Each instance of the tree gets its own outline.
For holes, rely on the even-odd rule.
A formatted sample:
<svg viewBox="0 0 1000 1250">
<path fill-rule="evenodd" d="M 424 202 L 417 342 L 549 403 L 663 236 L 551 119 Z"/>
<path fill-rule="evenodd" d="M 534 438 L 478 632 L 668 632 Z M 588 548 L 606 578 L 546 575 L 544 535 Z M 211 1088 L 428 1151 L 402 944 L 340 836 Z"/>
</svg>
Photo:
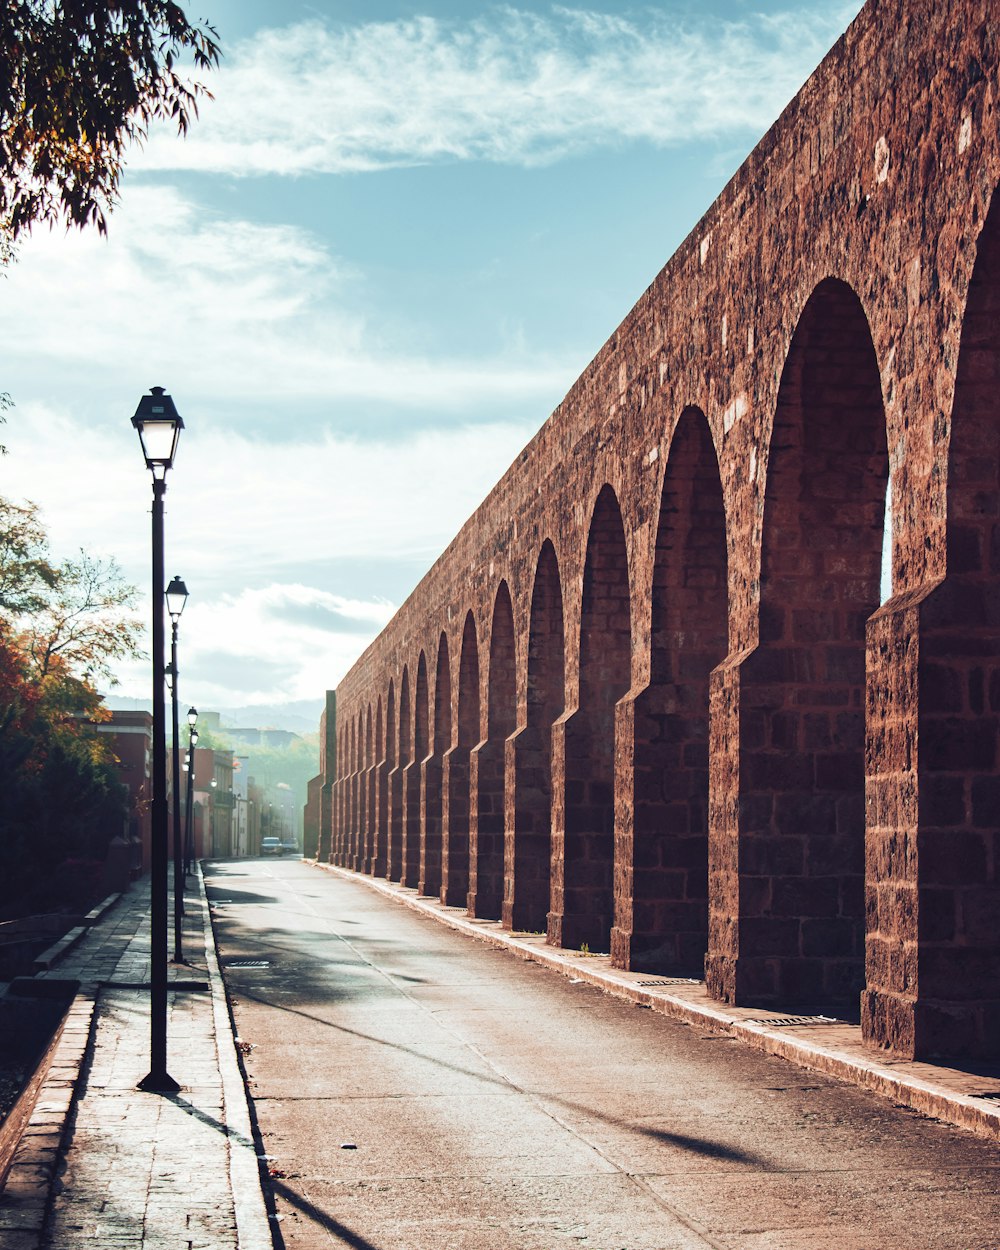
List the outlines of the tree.
<svg viewBox="0 0 1000 1250">
<path fill-rule="evenodd" d="M 125 816 L 125 791 L 118 778 L 106 741 L 80 715 L 99 714 L 100 701 L 95 691 L 68 675 L 57 660 L 45 684 L 34 679 L 26 656 L 8 638 L 0 637 L 0 920 L 35 911 L 68 907 L 85 911 L 94 902 L 110 838 L 122 829 Z"/>
<path fill-rule="evenodd" d="M 37 506 L 31 503 L 18 504 L 0 496 L 0 615 L 15 618 L 41 610 L 55 582 L 57 573 L 49 561 L 47 537 L 39 517 Z"/>
<path fill-rule="evenodd" d="M 146 137 L 149 124 L 156 119 L 172 120 L 183 135 L 197 112 L 198 97 L 211 94 L 178 72 L 179 59 L 187 57 L 196 71 L 207 71 L 218 63 L 220 52 L 213 26 L 191 24 L 178 4 L 165 0 L 0 0 L 0 227 L 8 247 L 39 221 L 82 227 L 91 224 L 106 232 L 106 216 L 116 201 L 125 147 Z"/>
<path fill-rule="evenodd" d="M 117 777 L 107 737 L 96 732 L 92 723 L 108 717 L 94 680 L 110 677 L 115 659 L 137 654 L 142 625 L 131 613 L 137 591 L 124 582 L 116 562 L 80 555 L 57 566 L 51 561 L 45 529 L 33 504 L 16 504 L 0 497 L 0 920 L 35 909 L 78 905 L 98 885 L 109 839 L 123 828 L 126 794 Z"/>
<path fill-rule="evenodd" d="M 115 660 L 140 657 L 143 624 L 129 612 L 135 608 L 137 589 L 123 580 L 119 566 L 113 558 L 100 560 L 81 550 L 77 558 L 65 561 L 56 571 L 49 594 L 41 606 L 31 614 L 24 636 L 25 649 L 31 660 L 35 677 L 43 683 L 61 666 L 77 674 L 90 686 L 97 679 L 113 680 L 112 665 Z"/>
</svg>

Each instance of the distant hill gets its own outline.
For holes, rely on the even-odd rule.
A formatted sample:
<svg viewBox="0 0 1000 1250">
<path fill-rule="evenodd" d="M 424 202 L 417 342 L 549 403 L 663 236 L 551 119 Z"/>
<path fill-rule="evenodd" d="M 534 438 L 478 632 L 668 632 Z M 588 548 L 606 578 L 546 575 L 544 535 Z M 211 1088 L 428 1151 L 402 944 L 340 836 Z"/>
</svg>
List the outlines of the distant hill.
<svg viewBox="0 0 1000 1250">
<path fill-rule="evenodd" d="M 313 734 L 318 732 L 320 718 L 324 705 L 323 699 L 294 701 L 283 704 L 257 705 L 229 708 L 205 708 L 200 710 L 219 712 L 223 730 L 227 725 L 233 726 L 282 729 L 301 734 Z M 106 706 L 111 710 L 152 711 L 151 701 L 147 700 L 111 695 L 105 697 Z"/>
</svg>

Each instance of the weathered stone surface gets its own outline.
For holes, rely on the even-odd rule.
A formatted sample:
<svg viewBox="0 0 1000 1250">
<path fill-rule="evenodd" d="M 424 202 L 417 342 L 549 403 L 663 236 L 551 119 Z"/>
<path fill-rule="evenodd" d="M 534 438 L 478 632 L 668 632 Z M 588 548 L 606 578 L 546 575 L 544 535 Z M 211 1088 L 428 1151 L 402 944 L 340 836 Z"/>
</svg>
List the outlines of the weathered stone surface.
<svg viewBox="0 0 1000 1250">
<path fill-rule="evenodd" d="M 1000 1004 L 1000 460 L 995 406 L 1000 366 L 1000 136 L 997 120 L 1000 20 L 993 0 L 871 0 L 567 395 L 337 691 L 338 739 L 326 755 L 319 857 L 414 884 L 508 925 L 547 931 L 549 942 L 611 951 L 617 964 L 675 974 L 703 968 L 710 993 L 729 1003 L 848 1010 L 859 1001 L 867 1040 L 904 1055 L 997 1054 Z M 887 487 L 892 513 L 891 596 L 882 605 L 881 536 Z"/>
</svg>

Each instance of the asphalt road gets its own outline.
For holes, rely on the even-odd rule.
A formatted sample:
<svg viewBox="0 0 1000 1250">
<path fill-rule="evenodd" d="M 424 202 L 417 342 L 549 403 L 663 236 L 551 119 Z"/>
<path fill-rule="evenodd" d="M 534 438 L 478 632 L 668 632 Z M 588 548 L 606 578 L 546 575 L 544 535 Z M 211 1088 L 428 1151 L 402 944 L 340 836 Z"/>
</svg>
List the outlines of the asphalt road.
<svg viewBox="0 0 1000 1250">
<path fill-rule="evenodd" d="M 474 942 L 367 889 L 296 860 L 218 862 L 208 872 L 223 965 L 240 1038 L 250 1045 L 245 1064 L 273 1178 L 280 1234 L 289 1250 L 347 1246 L 367 1250 L 704 1250 L 1000 1250 L 1000 1146 L 889 1104 L 871 1095 L 616 999 L 512 955 Z M 266 967 L 238 967 L 240 961 L 266 961 Z"/>
</svg>

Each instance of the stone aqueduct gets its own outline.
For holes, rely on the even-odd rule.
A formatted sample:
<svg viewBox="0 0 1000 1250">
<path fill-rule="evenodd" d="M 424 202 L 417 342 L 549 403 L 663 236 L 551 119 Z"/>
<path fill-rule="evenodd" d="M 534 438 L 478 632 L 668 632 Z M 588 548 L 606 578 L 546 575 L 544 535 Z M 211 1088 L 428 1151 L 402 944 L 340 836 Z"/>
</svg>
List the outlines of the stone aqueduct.
<svg viewBox="0 0 1000 1250">
<path fill-rule="evenodd" d="M 994 0 L 871 0 L 574 386 L 327 703 L 318 857 L 402 883 L 517 930 L 546 931 L 551 944 L 610 952 L 616 966 L 705 979 L 711 995 L 731 1004 L 833 1012 L 860 1008 L 865 1039 L 903 1056 L 1000 1054 L 1000 206 L 1000 10 Z M 891 503 L 891 594 L 880 589 L 887 486 Z"/>
</svg>

